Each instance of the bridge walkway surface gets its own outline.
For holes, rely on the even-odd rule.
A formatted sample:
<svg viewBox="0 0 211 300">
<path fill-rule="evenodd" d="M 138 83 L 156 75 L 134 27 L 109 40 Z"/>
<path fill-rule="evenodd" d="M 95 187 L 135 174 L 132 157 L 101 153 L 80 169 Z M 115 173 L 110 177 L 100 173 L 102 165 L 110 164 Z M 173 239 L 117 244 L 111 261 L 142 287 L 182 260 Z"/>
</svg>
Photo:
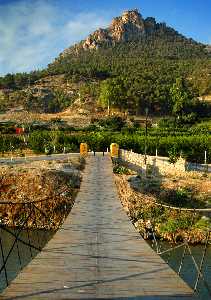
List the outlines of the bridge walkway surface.
<svg viewBox="0 0 211 300">
<path fill-rule="evenodd" d="M 120 202 L 112 173 L 112 162 L 108 155 L 104 156 L 88 156 L 81 187 L 72 210 L 61 228 L 31 263 L 26 267 L 3 293 L 0 299 L 50 299 L 54 300 L 67 299 L 140 299 L 153 300 L 182 299 L 197 299 L 192 290 L 150 247 L 138 234 L 124 211 Z"/>
</svg>

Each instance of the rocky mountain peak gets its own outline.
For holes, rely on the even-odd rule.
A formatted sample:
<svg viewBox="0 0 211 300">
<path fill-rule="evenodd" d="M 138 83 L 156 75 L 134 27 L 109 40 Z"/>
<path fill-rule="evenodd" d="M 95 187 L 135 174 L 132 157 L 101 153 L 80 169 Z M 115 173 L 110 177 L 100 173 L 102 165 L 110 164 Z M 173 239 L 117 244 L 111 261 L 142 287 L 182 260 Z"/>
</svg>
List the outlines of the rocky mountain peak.
<svg viewBox="0 0 211 300">
<path fill-rule="evenodd" d="M 123 41 L 137 40 L 141 36 L 145 34 L 145 27 L 144 20 L 142 16 L 137 9 L 131 10 L 126 11 L 119 17 L 113 19 L 110 26 L 106 29 L 101 28 L 95 31 L 93 34 L 89 35 L 83 44 L 83 49 L 97 49 L 101 43 L 113 44 L 117 42 Z"/>
<path fill-rule="evenodd" d="M 61 55 L 63 57 L 73 51 L 77 53 L 80 52 L 80 49 L 89 50 L 96 50 L 105 46 L 109 46 L 110 47 L 118 43 L 123 42 L 138 41 L 149 36 L 158 34 L 163 35 L 172 33 L 172 35 L 177 34 L 173 28 L 167 27 L 165 23 L 157 23 L 154 17 L 149 17 L 144 19 L 138 9 L 128 10 L 122 13 L 122 15 L 113 19 L 109 27 L 104 29 L 100 28 L 88 36 L 85 40 L 78 44 L 65 50 Z"/>
<path fill-rule="evenodd" d="M 110 34 L 111 35 L 113 40 L 118 42 L 121 41 L 127 41 L 137 39 L 139 38 L 139 36 L 143 35 L 145 32 L 144 20 L 138 10 L 130 10 L 132 11 L 127 11 L 122 14 L 122 16 L 115 18 L 112 22 L 109 28 Z"/>
<path fill-rule="evenodd" d="M 138 25 L 141 23 L 142 23 L 143 19 L 141 15 L 138 10 L 139 9 L 134 9 L 136 10 L 131 10 L 123 12 L 122 16 L 120 17 L 123 23 L 132 23 Z"/>
</svg>

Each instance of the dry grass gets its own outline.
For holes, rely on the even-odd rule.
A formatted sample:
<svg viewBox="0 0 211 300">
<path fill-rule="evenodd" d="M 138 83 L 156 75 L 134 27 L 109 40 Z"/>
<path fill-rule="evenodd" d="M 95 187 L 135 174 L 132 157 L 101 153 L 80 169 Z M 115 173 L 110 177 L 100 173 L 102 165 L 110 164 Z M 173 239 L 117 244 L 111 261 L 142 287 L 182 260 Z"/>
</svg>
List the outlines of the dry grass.
<svg viewBox="0 0 211 300">
<path fill-rule="evenodd" d="M 123 207 L 127 213 L 130 217 L 135 218 L 139 208 L 145 206 L 146 208 L 149 207 L 154 206 L 157 198 L 151 195 L 148 195 L 144 193 L 138 192 L 131 188 L 130 184 L 127 179 L 131 178 L 131 176 L 123 175 L 115 175 L 115 180 L 119 196 L 122 203 Z"/>
<path fill-rule="evenodd" d="M 36 162 L 26 165 L 1 167 L 0 180 L 0 209 L 0 222 L 8 226 L 19 226 L 20 222 L 24 215 L 28 214 L 30 209 L 33 209 L 33 218 L 29 219 L 27 226 L 30 227 L 34 226 L 33 221 L 36 217 L 39 228 L 56 229 L 70 211 L 73 205 L 75 197 L 80 186 L 80 170 L 82 166 L 81 162 L 77 159 L 76 159 L 68 163 L 63 161 L 59 162 Z M 12 202 L 12 204 L 8 204 L 8 202 Z M 31 206 L 33 202 L 35 206 Z"/>
</svg>

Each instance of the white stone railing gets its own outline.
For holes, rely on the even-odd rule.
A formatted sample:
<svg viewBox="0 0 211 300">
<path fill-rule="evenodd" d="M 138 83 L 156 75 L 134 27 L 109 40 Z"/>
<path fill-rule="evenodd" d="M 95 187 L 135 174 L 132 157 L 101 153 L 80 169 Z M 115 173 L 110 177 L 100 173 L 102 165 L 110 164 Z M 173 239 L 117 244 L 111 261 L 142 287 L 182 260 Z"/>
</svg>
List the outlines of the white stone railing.
<svg viewBox="0 0 211 300">
<path fill-rule="evenodd" d="M 146 165 L 150 165 L 156 169 L 157 168 L 161 174 L 168 174 L 166 173 L 175 174 L 180 174 L 185 172 L 186 170 L 186 161 L 182 158 L 180 157 L 175 164 L 170 163 L 168 157 L 152 156 L 147 155 L 146 158 L 146 164 L 145 161 L 145 156 L 141 154 L 135 153 L 133 151 L 129 151 L 121 149 L 120 152 L 120 158 L 125 161 L 137 165 L 135 166 L 140 166 L 142 170 L 146 170 Z"/>
</svg>

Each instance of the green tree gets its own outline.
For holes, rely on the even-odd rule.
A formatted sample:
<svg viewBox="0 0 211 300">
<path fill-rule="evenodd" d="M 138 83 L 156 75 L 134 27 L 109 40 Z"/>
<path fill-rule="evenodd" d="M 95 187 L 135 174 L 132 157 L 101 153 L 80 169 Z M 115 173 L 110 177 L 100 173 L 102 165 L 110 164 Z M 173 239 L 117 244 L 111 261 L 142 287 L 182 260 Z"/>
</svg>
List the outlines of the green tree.
<svg viewBox="0 0 211 300">
<path fill-rule="evenodd" d="M 188 87 L 183 78 L 177 78 L 175 83 L 170 90 L 170 94 L 173 105 L 172 111 L 173 115 L 180 117 L 187 114 L 193 104 L 194 100 L 194 96 L 193 94 Z"/>
<path fill-rule="evenodd" d="M 113 107 L 117 107 L 118 108 L 122 111 L 122 110 L 126 109 L 127 105 L 126 89 L 124 85 L 124 82 L 120 77 L 112 79 L 108 79 L 102 82 L 100 88 L 100 97 L 99 95 L 100 104 L 104 107 L 108 107 L 108 110 Z"/>
</svg>

